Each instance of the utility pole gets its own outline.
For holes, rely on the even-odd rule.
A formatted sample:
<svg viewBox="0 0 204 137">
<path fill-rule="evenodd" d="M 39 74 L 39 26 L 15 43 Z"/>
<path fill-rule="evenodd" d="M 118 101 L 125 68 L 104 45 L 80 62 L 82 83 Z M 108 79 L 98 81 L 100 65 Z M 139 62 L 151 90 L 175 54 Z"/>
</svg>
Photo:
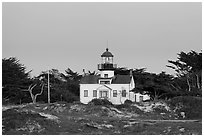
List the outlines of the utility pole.
<svg viewBox="0 0 204 137">
<path fill-rule="evenodd" d="M 48 70 L 48 104 L 50 104 L 50 88 L 49 75 L 49 68 Z"/>
</svg>

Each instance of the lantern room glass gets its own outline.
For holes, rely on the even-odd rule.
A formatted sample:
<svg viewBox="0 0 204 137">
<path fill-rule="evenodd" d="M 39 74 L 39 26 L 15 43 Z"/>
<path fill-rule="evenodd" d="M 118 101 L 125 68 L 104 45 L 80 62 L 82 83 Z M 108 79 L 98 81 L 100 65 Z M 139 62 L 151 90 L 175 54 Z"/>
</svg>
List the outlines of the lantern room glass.
<svg viewBox="0 0 204 137">
<path fill-rule="evenodd" d="M 113 64 L 113 57 L 102 57 L 102 63 L 105 64 Z"/>
</svg>

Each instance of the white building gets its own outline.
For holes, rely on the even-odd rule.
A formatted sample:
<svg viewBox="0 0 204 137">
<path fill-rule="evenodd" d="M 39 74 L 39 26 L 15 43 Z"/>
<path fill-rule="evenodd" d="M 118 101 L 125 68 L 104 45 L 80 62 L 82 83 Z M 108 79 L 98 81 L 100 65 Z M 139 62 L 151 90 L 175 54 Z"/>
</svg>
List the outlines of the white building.
<svg viewBox="0 0 204 137">
<path fill-rule="evenodd" d="M 87 75 L 83 76 L 80 82 L 80 102 L 86 104 L 92 100 L 92 99 L 97 98 L 107 99 L 114 104 L 123 104 L 126 100 L 130 100 L 134 102 L 138 102 L 147 99 L 146 94 L 145 97 L 141 94 L 135 93 L 131 91 L 135 88 L 135 84 L 133 76 L 132 76 L 130 72 L 130 75 L 114 75 L 114 69 L 118 66 L 115 64 L 113 64 L 113 55 L 112 53 L 108 51 L 108 47 L 106 50 L 101 56 L 102 61 L 101 64 L 98 64 L 98 70 L 100 71 L 100 75 Z"/>
</svg>

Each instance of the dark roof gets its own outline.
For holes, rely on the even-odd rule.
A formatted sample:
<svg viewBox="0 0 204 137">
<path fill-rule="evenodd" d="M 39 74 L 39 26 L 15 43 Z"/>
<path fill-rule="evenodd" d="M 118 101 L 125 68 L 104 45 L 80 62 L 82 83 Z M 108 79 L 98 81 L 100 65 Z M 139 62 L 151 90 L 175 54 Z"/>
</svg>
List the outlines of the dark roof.
<svg viewBox="0 0 204 137">
<path fill-rule="evenodd" d="M 107 50 L 109 49 L 107 47 L 106 50 L 101 56 L 102 57 L 113 57 L 113 54 Z"/>
<path fill-rule="evenodd" d="M 112 83 L 110 84 L 129 84 L 131 80 L 131 79 L 130 75 L 117 75 L 112 78 Z M 80 83 L 81 84 L 98 84 L 98 80 L 100 79 L 104 79 L 99 77 L 101 76 L 97 75 L 87 75 L 83 77 L 82 76 Z"/>
<path fill-rule="evenodd" d="M 129 84 L 131 80 L 131 79 L 130 75 L 117 75 L 113 78 L 112 83 L 113 84 Z"/>
<path fill-rule="evenodd" d="M 98 80 L 100 76 L 98 75 L 85 75 L 87 76 L 83 76 L 80 81 L 80 84 L 97 84 L 98 82 Z"/>
<path fill-rule="evenodd" d="M 135 87 L 135 88 L 131 90 L 132 92 L 137 93 L 142 93 L 143 91 L 143 90 Z"/>
<path fill-rule="evenodd" d="M 143 89 L 135 87 L 135 88 L 131 90 L 131 91 L 135 93 L 139 93 L 143 95 L 150 93 L 148 91 L 144 91 Z"/>
</svg>

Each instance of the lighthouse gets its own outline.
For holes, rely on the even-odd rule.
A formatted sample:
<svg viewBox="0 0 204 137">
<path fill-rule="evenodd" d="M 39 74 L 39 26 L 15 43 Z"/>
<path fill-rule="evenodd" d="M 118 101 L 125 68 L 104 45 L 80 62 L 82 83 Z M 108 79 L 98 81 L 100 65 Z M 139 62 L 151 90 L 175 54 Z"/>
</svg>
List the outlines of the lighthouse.
<svg viewBox="0 0 204 137">
<path fill-rule="evenodd" d="M 137 101 L 137 97 L 136 93 L 133 92 L 134 87 L 135 89 L 135 84 L 134 79 L 131 73 L 128 75 L 114 75 L 114 72 L 117 67 L 117 65 L 113 63 L 113 59 L 114 55 L 110 52 L 108 48 L 106 48 L 104 52 L 101 55 L 101 62 L 97 65 L 97 69 L 100 71 L 99 75 L 88 75 L 88 74 L 83 76 L 80 81 L 80 102 L 84 104 L 90 103 L 89 102 L 93 99 L 104 99 L 108 100 L 114 104 L 122 104 L 127 100 L 132 100 L 130 101 L 135 102 Z"/>
</svg>

